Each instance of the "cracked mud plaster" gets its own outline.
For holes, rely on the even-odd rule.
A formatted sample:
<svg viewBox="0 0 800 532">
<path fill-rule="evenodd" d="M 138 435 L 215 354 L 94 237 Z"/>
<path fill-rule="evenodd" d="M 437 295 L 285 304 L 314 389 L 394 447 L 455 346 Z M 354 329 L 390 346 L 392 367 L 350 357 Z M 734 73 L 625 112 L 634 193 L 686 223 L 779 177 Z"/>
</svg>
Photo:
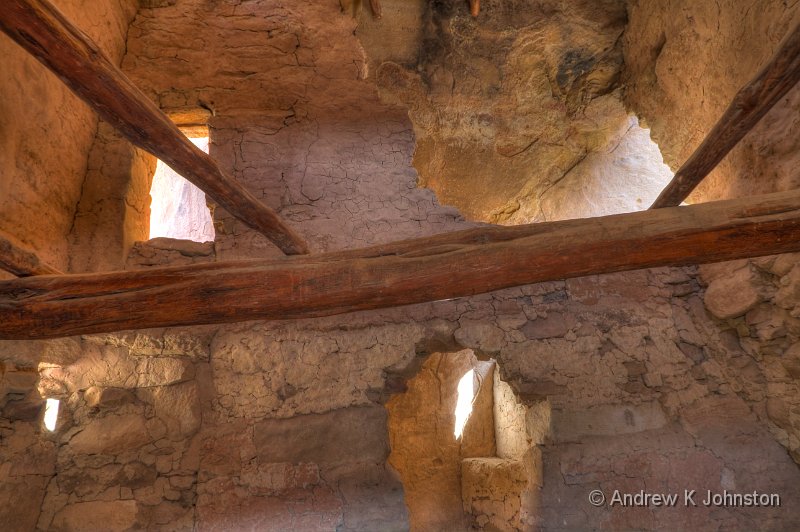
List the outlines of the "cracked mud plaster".
<svg viewBox="0 0 800 532">
<path fill-rule="evenodd" d="M 0 228 L 35 249 L 41 259 L 63 271 L 67 270 L 69 249 L 67 240 L 73 224 L 87 171 L 87 159 L 97 128 L 97 116 L 53 74 L 9 38 L 2 34 L 0 38 L 0 54 L 3 74 L 0 78 L 0 166 L 3 170 L 0 186 Z M 90 7 L 77 0 L 58 0 L 53 3 L 83 31 L 87 33 L 112 60 L 118 63 L 125 51 L 125 41 L 128 25 L 136 13 L 136 0 L 104 0 L 92 3 Z"/>
<path fill-rule="evenodd" d="M 446 357 L 464 348 L 497 360 L 500 376 L 526 408 L 546 400 L 551 410 L 540 434 L 528 436 L 541 461 L 538 501 L 527 522 L 539 528 L 798 528 L 800 511 L 792 506 L 723 511 L 594 508 L 585 501 L 590 489 L 738 489 L 780 493 L 786 501 L 800 497 L 800 472 L 790 456 L 797 456 L 797 352 L 795 256 L 785 256 L 712 269 L 657 269 L 540 284 L 467 298 L 320 319 L 154 330 L 31 342 L 0 342 L 3 363 L 0 432 L 0 521 L 25 529 L 76 530 L 102 523 L 110 529 L 201 529 L 349 530 L 406 529 L 410 521 L 402 483 L 388 463 L 390 445 L 385 402 L 402 390 L 434 352 Z M 164 107 L 210 106 L 211 154 L 292 223 L 321 252 L 470 227 L 455 210 L 440 206 L 431 191 L 416 188 L 413 127 L 404 108 L 380 101 L 351 17 L 341 14 L 338 2 L 219 1 L 179 0 L 142 7 L 128 33 L 124 70 Z M 217 240 L 213 246 L 172 245 L 162 240 L 136 245 L 126 264 L 130 269 L 232 258 L 275 256 L 267 241 L 216 209 Z M 714 284 L 732 276 L 758 296 L 734 308 L 715 300 Z M 35 387 L 63 401 L 56 432 L 43 432 L 38 416 L 42 396 Z M 502 462 L 478 464 L 500 485 L 516 485 L 520 471 Z M 492 502 L 515 498 L 511 489 Z M 492 12 L 492 2 L 485 2 L 481 17 Z M 20 375 L 41 373 L 38 383 Z M 384 22 L 392 4 L 384 1 Z"/>
<path fill-rule="evenodd" d="M 61 383 L 66 412 L 55 438 L 67 444 L 51 451 L 58 475 L 49 480 L 39 524 L 44 528 L 77 519 L 75 505 L 106 502 L 109 512 L 121 501 L 134 500 L 139 512 L 131 524 L 153 527 L 159 518 L 174 527 L 267 526 L 266 516 L 291 528 L 313 518 L 319 529 L 407 526 L 401 487 L 388 466 L 388 431 L 381 403 L 426 360 L 429 350 L 490 349 L 504 378 L 524 402 L 547 397 L 553 412 L 547 436 L 542 438 L 542 482 L 538 509 L 529 522 L 545 528 L 557 527 L 566 514 L 570 526 L 624 526 L 693 525 L 713 517 L 706 513 L 613 512 L 575 505 L 592 488 L 661 485 L 674 491 L 695 480 L 714 489 L 731 484 L 796 496 L 798 470 L 776 438 L 763 395 L 759 395 L 758 364 L 705 312 L 694 273 L 680 270 L 653 270 L 532 286 L 464 299 L 332 318 L 281 323 L 254 323 L 85 337 L 71 341 L 4 343 L 3 351 L 31 364 L 41 357 L 59 361 L 59 368 L 49 369 L 41 385 Z M 790 508 L 726 515 L 729 525 L 763 518 L 776 526 L 798 521 Z M 571 317 L 567 329 L 532 328 L 529 324 L 546 323 L 551 316 Z M 128 390 L 98 401 L 98 390 Z M 503 461 L 490 471 L 504 479 Z M 341 436 L 331 437 L 342 426 L 350 427 Z M 348 434 L 370 434 L 350 442 Z M 37 426 L 17 421 L 8 427 Z"/>
</svg>

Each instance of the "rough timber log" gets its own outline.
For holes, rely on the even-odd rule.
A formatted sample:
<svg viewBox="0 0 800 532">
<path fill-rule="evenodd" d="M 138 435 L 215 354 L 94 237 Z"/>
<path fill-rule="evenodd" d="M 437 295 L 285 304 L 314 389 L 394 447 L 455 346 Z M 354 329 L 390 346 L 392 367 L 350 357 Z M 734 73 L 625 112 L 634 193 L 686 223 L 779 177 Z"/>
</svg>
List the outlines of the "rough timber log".
<svg viewBox="0 0 800 532">
<path fill-rule="evenodd" d="M 61 274 L 61 272 L 40 260 L 38 256 L 13 237 L 0 231 L 0 269 L 7 271 L 19 277 L 23 277 L 36 275 Z"/>
<path fill-rule="evenodd" d="M 479 15 L 480 11 L 480 0 L 470 0 L 470 12 L 473 17 L 477 17 Z"/>
<path fill-rule="evenodd" d="M 0 29 L 8 35 L 52 71 L 103 118 L 110 123 L 134 144 L 150 152 L 196 185 L 232 214 L 251 227 L 261 232 L 287 254 L 307 253 L 306 244 L 275 212 L 261 203 L 250 192 L 220 169 L 212 158 L 192 144 L 157 106 L 134 85 L 99 49 L 91 39 L 73 25 L 53 6 L 45 0 L 1 0 L 0 5 Z"/>
<path fill-rule="evenodd" d="M 776 53 L 760 72 L 737 93 L 729 107 L 715 125 L 704 141 L 677 172 L 673 179 L 661 193 L 651 208 L 659 208 L 679 205 L 716 166 L 727 154 L 788 91 L 800 81 L 800 24 L 785 37 Z"/>
<path fill-rule="evenodd" d="M 0 282 L 0 339 L 31 339 L 152 327 L 229 322 L 257 319 L 305 318 L 440 300 L 544 281 L 648 267 L 701 263 L 800 250 L 800 190 L 748 198 L 587 219 L 506 227 L 485 227 L 351 251 L 259 261 L 243 261 L 115 273 L 33 277 Z"/>
</svg>

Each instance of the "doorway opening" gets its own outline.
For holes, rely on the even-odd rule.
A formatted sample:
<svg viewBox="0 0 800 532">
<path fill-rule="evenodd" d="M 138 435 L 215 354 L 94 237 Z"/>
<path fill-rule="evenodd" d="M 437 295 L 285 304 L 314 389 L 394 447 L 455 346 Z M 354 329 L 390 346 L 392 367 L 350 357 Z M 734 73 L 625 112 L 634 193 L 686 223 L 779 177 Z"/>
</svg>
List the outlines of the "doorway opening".
<svg viewBox="0 0 800 532">
<path fill-rule="evenodd" d="M 537 513 L 541 478 L 541 455 L 538 445 L 543 443 L 550 427 L 550 407 L 546 399 L 522 403 L 510 386 L 500 378 L 496 360 L 479 360 L 471 350 L 447 353 L 434 353 L 428 357 L 417 375 L 408 381 L 406 391 L 392 396 L 386 404 L 391 451 L 389 462 L 398 473 L 403 484 L 412 530 L 464 530 L 468 529 L 510 531 L 531 529 Z"/>
</svg>

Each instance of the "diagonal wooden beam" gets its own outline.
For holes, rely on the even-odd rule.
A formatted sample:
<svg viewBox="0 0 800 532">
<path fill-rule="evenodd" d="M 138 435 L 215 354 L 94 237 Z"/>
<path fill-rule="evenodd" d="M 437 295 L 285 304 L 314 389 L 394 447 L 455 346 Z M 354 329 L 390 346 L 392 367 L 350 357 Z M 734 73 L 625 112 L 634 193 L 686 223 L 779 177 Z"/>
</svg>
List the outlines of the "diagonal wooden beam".
<svg viewBox="0 0 800 532">
<path fill-rule="evenodd" d="M 134 144 L 150 152 L 200 188 L 221 206 L 249 226 L 261 232 L 286 254 L 301 254 L 309 252 L 305 243 L 273 210 L 263 204 L 240 184 L 220 169 L 214 160 L 191 143 L 156 105 L 145 95 L 105 56 L 91 39 L 72 24 L 47 0 L 0 0 L 0 29 L 57 75 L 74 92 Z"/>
<path fill-rule="evenodd" d="M 678 171 L 672 180 L 657 198 L 651 208 L 659 208 L 679 205 L 716 166 L 727 154 L 788 91 L 800 81 L 800 24 L 791 30 L 783 40 L 773 57 L 752 80 L 739 90 L 729 107 L 718 121 L 702 143 Z"/>
<path fill-rule="evenodd" d="M 480 11 L 480 0 L 469 0 L 470 6 L 470 12 L 473 17 L 477 17 L 479 15 Z"/>
<path fill-rule="evenodd" d="M 800 250 L 800 190 L 746 199 L 739 199 L 611 216 L 509 227 L 487 227 L 356 250 L 310 256 L 286 257 L 279 260 L 230 262 L 129 272 L 34 277 L 0 282 L 0 339 L 33 339 L 141 328 L 230 322 L 258 319 L 306 318 L 440 300 L 550 280 L 651 267 L 710 262 Z"/>
<path fill-rule="evenodd" d="M 0 231 L 0 269 L 7 271 L 19 277 L 24 277 L 38 275 L 46 275 L 61 274 L 60 271 L 39 259 L 35 252 L 29 249 L 12 236 Z"/>
</svg>

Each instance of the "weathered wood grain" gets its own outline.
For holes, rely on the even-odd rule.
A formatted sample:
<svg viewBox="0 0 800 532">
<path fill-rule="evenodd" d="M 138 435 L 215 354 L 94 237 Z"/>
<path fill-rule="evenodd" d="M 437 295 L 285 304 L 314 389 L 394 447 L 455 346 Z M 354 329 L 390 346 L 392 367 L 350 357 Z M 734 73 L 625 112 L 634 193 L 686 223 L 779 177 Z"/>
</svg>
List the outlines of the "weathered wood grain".
<svg viewBox="0 0 800 532">
<path fill-rule="evenodd" d="M 677 172 L 672 180 L 656 199 L 651 208 L 659 208 L 679 205 L 716 166 L 727 154 L 788 91 L 800 81 L 800 24 L 787 34 L 774 56 L 752 80 L 739 90 L 730 105 L 701 144 Z"/>
<path fill-rule="evenodd" d="M 113 273 L 34 277 L 0 282 L 0 339 L 43 338 L 141 328 L 243 321 L 253 319 L 284 319 L 312 317 L 440 300 L 538 282 L 649 267 L 701 263 L 800 250 L 800 190 L 763 196 L 619 215 L 510 227 L 485 227 L 357 250 L 265 261 L 242 261 Z"/>
<path fill-rule="evenodd" d="M 38 275 L 43 275 L 62 274 L 59 270 L 40 260 L 36 253 L 25 246 L 15 238 L 1 231 L 0 232 L 0 269 L 7 271 L 19 277 L 24 277 Z"/>
<path fill-rule="evenodd" d="M 302 254 L 308 252 L 305 242 L 271 209 L 264 205 L 239 183 L 222 171 L 211 157 L 192 144 L 157 106 L 145 95 L 106 57 L 92 40 L 71 23 L 47 0 L 1 0 L 0 5 L 0 29 L 57 75 L 67 86 L 134 144 L 150 152 L 200 188 L 221 206 L 249 226 L 261 232 L 286 254 Z"/>
</svg>

